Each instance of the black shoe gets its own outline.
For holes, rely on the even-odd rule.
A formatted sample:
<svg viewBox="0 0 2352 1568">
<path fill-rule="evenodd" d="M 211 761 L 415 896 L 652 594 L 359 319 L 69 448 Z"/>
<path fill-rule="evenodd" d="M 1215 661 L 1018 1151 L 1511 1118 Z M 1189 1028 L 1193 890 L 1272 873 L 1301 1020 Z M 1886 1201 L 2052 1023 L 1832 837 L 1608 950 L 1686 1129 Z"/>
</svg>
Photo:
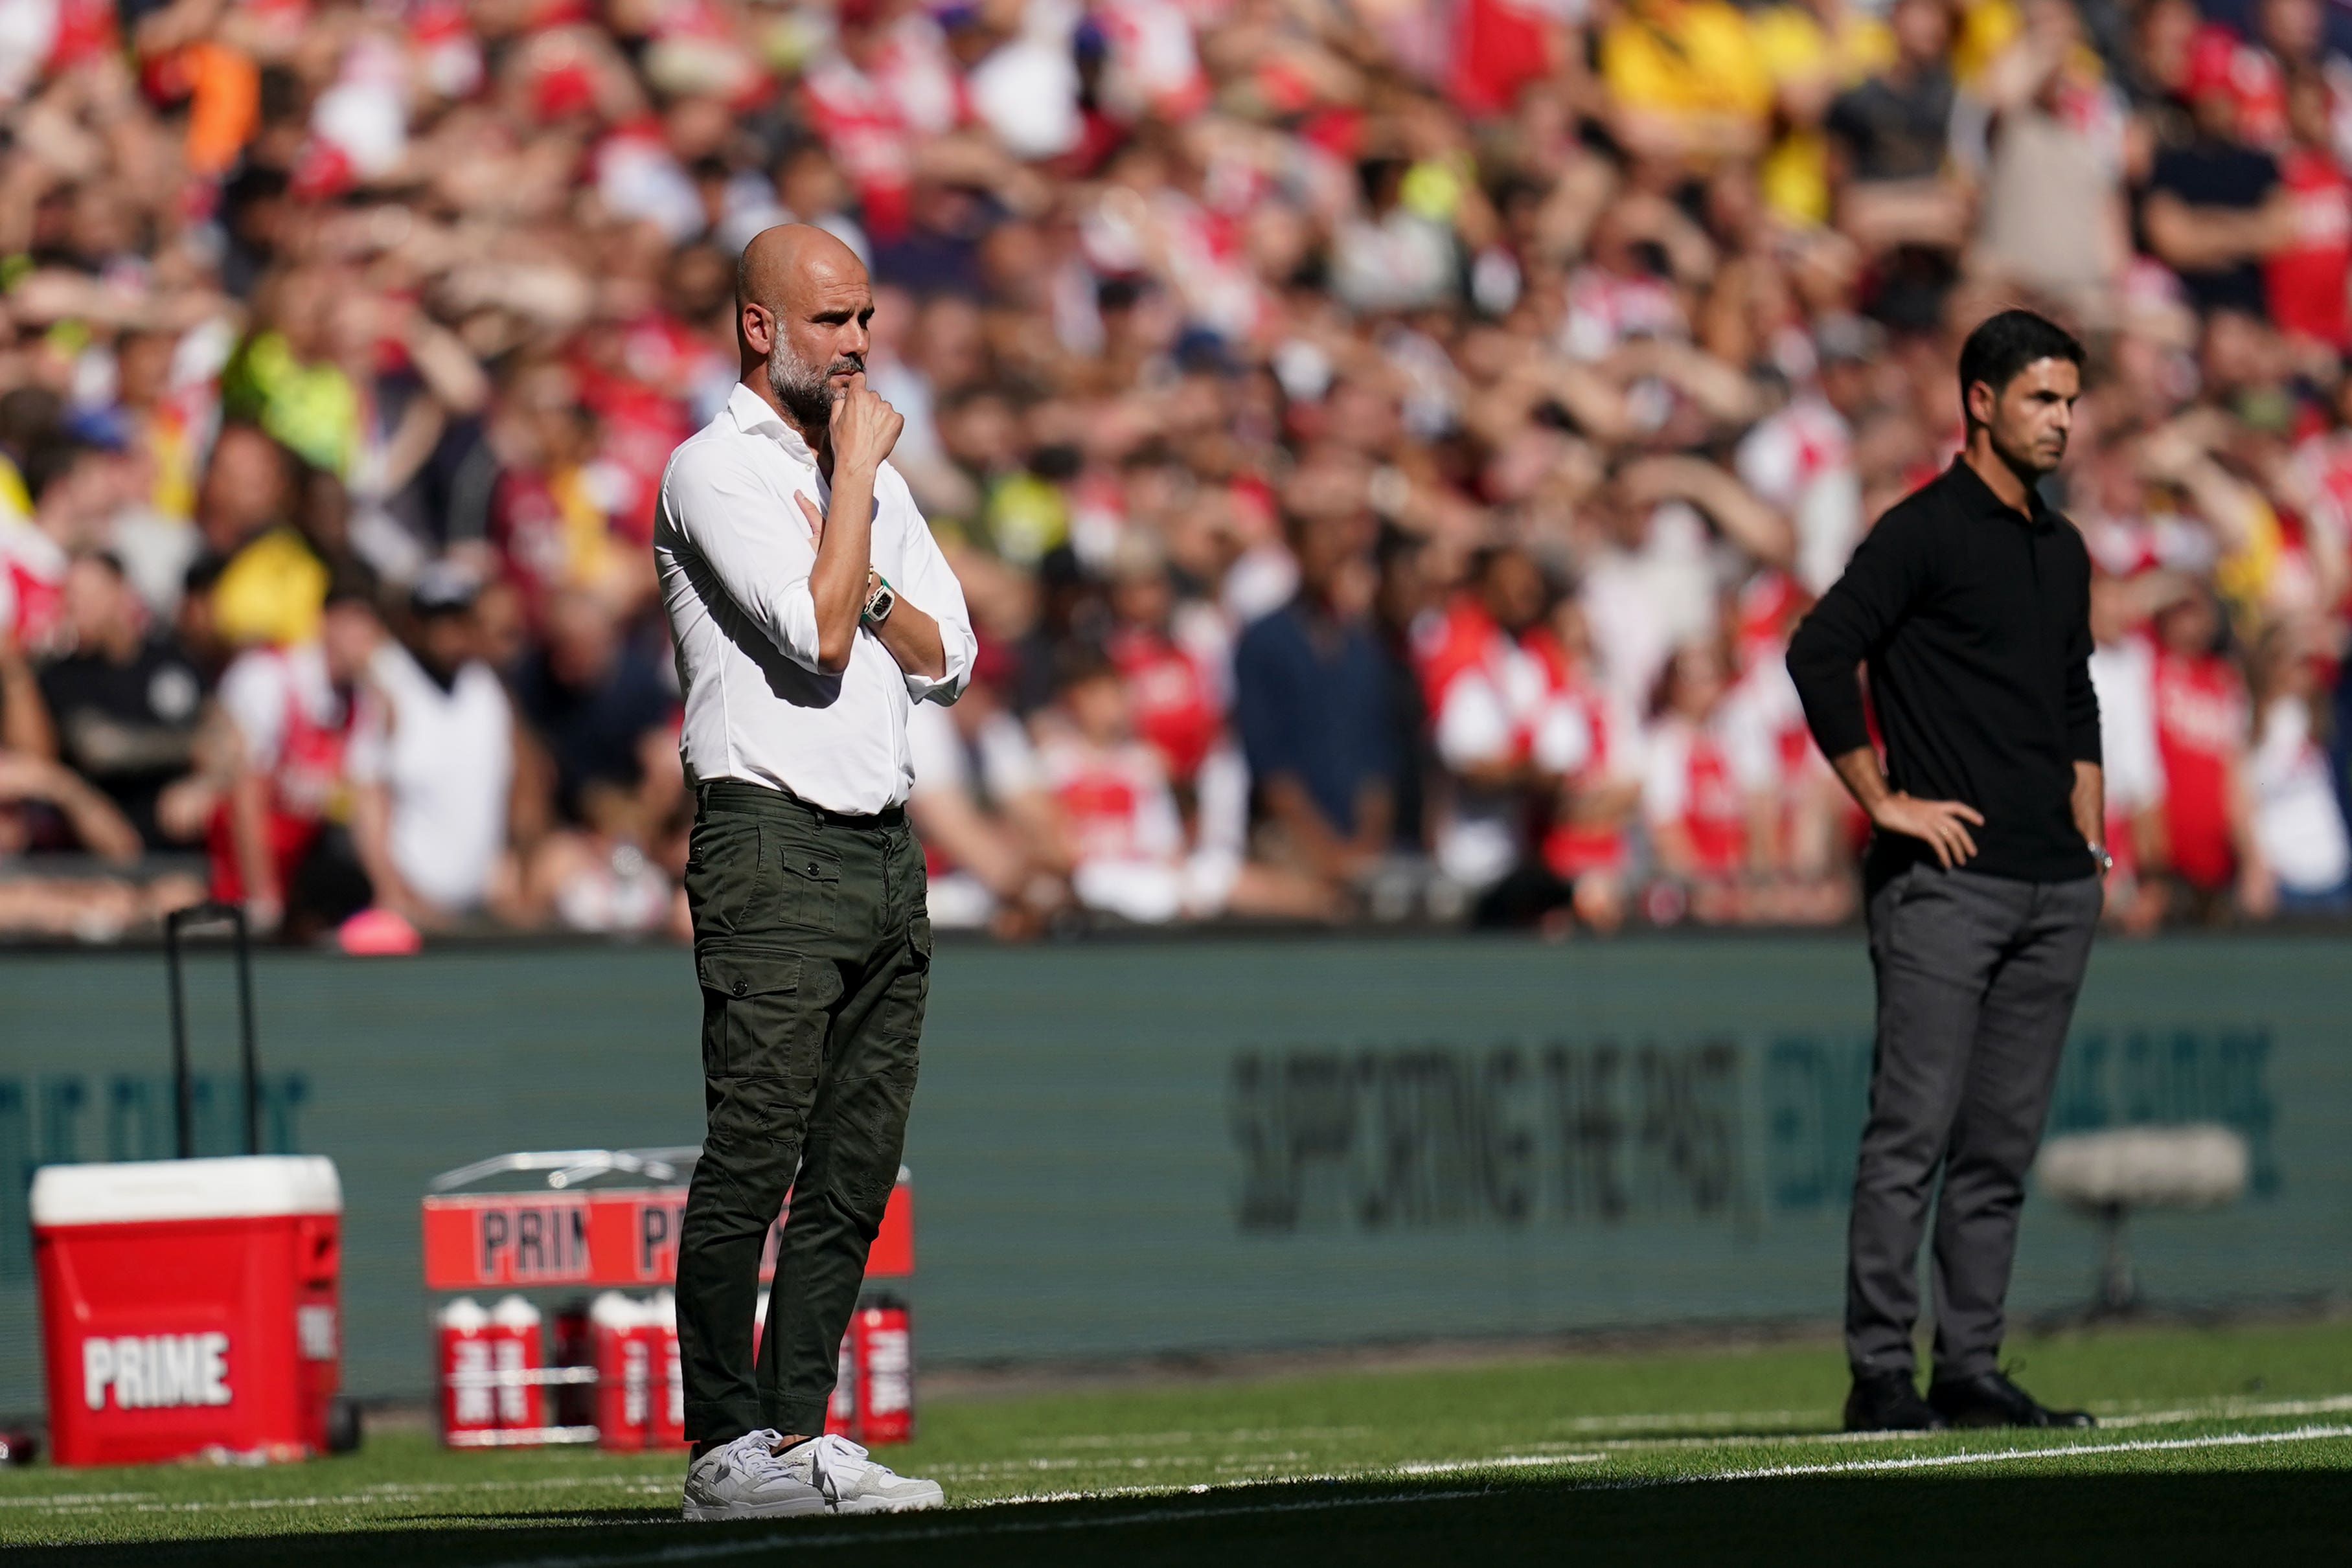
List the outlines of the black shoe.
<svg viewBox="0 0 2352 1568">
<path fill-rule="evenodd" d="M 2090 1427 L 2096 1425 L 2095 1417 L 2084 1410 L 2054 1411 L 2042 1406 L 2004 1375 L 1996 1371 L 1964 1378 L 1936 1381 L 1930 1387 L 1927 1402 L 1954 1427 Z"/>
<path fill-rule="evenodd" d="M 1908 1431 L 1945 1430 L 1950 1423 L 1920 1397 L 1909 1374 L 1898 1372 L 1856 1375 L 1843 1411 L 1844 1428 L 1851 1432 Z"/>
</svg>

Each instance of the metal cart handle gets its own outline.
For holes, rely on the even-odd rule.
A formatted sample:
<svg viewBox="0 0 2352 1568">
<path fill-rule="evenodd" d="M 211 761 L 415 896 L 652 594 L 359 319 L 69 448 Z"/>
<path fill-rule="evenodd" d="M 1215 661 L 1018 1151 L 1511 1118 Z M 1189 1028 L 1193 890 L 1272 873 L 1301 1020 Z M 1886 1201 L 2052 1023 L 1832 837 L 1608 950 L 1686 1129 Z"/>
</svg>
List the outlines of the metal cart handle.
<svg viewBox="0 0 2352 1568">
<path fill-rule="evenodd" d="M 260 1153 L 260 1098 L 254 1025 L 248 928 L 245 911 L 236 904 L 207 901 L 170 912 L 164 921 L 170 990 L 177 1156 L 184 1160 L 194 1155 L 192 1085 L 187 1044 L 181 951 L 182 931 L 189 926 L 226 921 L 233 929 L 236 965 L 246 1154 Z"/>
</svg>

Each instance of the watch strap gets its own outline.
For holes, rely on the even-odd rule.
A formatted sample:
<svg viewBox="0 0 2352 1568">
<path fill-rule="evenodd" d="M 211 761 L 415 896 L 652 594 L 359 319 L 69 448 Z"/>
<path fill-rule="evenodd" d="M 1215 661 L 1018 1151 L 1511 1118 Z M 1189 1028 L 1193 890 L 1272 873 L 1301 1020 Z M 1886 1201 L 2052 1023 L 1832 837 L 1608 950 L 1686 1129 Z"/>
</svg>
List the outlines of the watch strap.
<svg viewBox="0 0 2352 1568">
<path fill-rule="evenodd" d="M 879 618 L 873 613 L 875 606 L 887 598 L 891 607 L 895 607 L 895 590 L 885 576 L 877 570 L 868 569 L 874 584 L 861 606 L 860 622 L 869 625 L 878 623 Z"/>
</svg>

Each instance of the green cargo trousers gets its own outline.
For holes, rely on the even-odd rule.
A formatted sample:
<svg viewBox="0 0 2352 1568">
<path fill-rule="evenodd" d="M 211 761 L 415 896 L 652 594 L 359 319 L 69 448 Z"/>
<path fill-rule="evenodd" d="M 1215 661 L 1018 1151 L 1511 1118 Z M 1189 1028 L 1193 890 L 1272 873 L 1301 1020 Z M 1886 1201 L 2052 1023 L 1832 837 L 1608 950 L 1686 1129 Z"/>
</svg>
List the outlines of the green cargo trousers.
<svg viewBox="0 0 2352 1568">
<path fill-rule="evenodd" d="M 917 1071 L 932 948 L 922 852 L 900 809 L 872 818 L 845 818 L 760 786 L 723 779 L 702 787 L 686 873 L 703 1009 L 701 1041 L 708 1130 L 683 1219 L 677 1286 L 686 1434 L 701 1450 L 761 1428 L 806 1435 L 823 1431 L 839 1348 L 898 1168 Z M 754 1366 L 752 1343 L 760 1256 L 789 1187 L 793 1193 L 770 1294 L 766 1331 Z"/>
</svg>

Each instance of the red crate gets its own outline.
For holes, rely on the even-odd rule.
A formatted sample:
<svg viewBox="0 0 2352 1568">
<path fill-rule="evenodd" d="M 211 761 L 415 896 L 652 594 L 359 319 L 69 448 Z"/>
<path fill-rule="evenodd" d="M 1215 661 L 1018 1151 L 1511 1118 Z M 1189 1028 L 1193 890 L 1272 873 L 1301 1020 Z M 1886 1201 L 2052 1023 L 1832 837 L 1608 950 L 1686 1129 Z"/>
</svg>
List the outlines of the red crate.
<svg viewBox="0 0 2352 1568">
<path fill-rule="evenodd" d="M 332 1162 L 319 1156 L 250 1157 L 50 1166 L 37 1172 L 29 1199 L 41 1308 L 52 1448 L 58 1464 L 148 1463 L 209 1452 L 290 1459 L 327 1449 L 329 1406 L 339 1383 L 340 1184 Z"/>
</svg>

